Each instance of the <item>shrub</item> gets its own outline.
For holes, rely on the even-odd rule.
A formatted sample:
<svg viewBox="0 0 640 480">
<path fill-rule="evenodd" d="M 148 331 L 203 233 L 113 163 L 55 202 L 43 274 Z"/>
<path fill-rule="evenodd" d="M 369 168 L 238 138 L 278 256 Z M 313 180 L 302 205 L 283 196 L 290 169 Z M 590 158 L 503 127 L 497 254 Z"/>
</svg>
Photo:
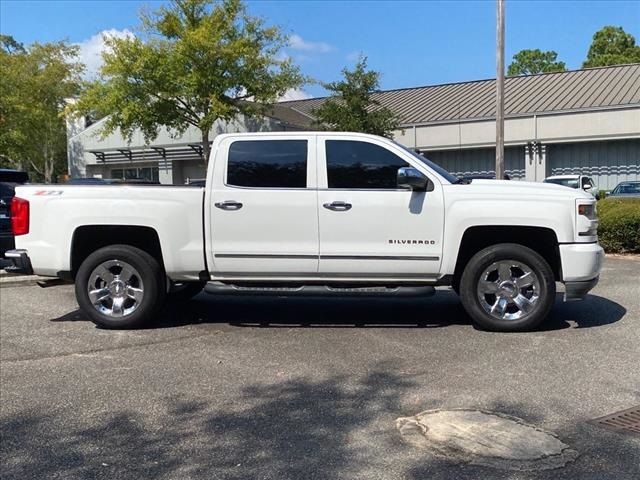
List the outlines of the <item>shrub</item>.
<svg viewBox="0 0 640 480">
<path fill-rule="evenodd" d="M 598 231 L 599 241 L 607 253 L 640 253 L 640 199 L 630 198 L 608 198 L 598 202 L 599 227 Z"/>
</svg>

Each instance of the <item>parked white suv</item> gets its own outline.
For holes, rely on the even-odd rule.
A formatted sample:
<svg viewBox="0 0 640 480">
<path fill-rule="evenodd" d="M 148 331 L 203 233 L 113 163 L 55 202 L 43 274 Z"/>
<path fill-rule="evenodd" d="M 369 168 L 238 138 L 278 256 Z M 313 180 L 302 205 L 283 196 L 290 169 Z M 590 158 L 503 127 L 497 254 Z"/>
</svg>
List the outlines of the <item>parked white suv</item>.
<svg viewBox="0 0 640 480">
<path fill-rule="evenodd" d="M 78 304 L 97 325 L 113 328 L 134 327 L 152 319 L 168 296 L 190 297 L 202 290 L 216 294 L 325 295 L 398 295 L 434 293 L 434 286 L 449 285 L 458 292 L 469 315 L 485 329 L 509 331 L 532 329 L 545 319 L 556 299 L 556 281 L 565 283 L 565 299 L 581 299 L 597 282 L 604 253 L 597 242 L 596 200 L 585 192 L 547 184 L 492 180 L 460 181 L 440 167 L 388 139 L 356 133 L 286 132 L 219 135 L 213 142 L 205 187 L 151 186 L 18 186 L 12 208 L 17 249 L 9 253 L 18 271 L 75 281 Z"/>
<path fill-rule="evenodd" d="M 598 198 L 598 191 L 594 182 L 590 177 L 582 175 L 556 175 L 548 177 L 544 180 L 544 183 L 551 183 L 575 189 L 581 189 L 593 196 L 594 198 Z"/>
</svg>

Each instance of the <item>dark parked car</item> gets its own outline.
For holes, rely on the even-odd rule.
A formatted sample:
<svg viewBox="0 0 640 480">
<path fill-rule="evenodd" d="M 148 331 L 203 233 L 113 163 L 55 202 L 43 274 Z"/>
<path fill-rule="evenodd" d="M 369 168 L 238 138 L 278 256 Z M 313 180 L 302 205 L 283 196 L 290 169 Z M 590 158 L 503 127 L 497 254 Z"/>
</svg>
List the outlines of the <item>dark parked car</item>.
<svg viewBox="0 0 640 480">
<path fill-rule="evenodd" d="M 620 183 L 609 193 L 607 193 L 607 197 L 628 198 L 640 198 L 640 181 L 629 181 Z"/>
<path fill-rule="evenodd" d="M 108 178 L 103 178 L 87 177 L 85 178 L 72 178 L 66 183 L 69 185 L 146 185 L 144 184 L 153 185 L 159 185 L 160 182 L 141 178 L 120 179 Z"/>
<path fill-rule="evenodd" d="M 459 177 L 462 183 L 470 183 L 474 180 L 495 180 L 496 178 L 495 174 L 472 174 L 470 175 L 465 175 Z M 503 179 L 506 180 L 510 180 L 510 176 L 508 174 L 504 174 Z"/>
<path fill-rule="evenodd" d="M 107 184 L 107 180 L 100 178 L 94 178 L 90 177 L 88 178 L 73 178 L 67 181 L 67 185 L 103 185 Z"/>
<path fill-rule="evenodd" d="M 15 186 L 28 182 L 28 175 L 26 172 L 6 169 L 0 169 L 0 269 L 10 262 L 4 260 L 4 253 L 8 250 L 15 248 L 14 238 L 12 234 L 10 208 L 11 201 L 15 195 Z"/>
</svg>

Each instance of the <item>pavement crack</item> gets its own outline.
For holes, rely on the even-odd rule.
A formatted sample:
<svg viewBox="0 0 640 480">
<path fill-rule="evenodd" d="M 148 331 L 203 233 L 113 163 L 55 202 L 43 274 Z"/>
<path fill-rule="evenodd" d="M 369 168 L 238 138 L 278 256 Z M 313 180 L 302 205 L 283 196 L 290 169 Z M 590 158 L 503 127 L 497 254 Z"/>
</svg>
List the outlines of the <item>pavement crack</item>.
<svg viewBox="0 0 640 480">
<path fill-rule="evenodd" d="M 17 358 L 0 360 L 0 364 L 7 364 L 25 362 L 30 361 L 49 360 L 70 357 L 80 357 L 98 353 L 123 350 L 171 343 L 214 335 L 222 333 L 221 331 L 215 331 L 202 334 L 197 334 L 159 340 L 118 346 L 114 347 L 98 348 L 76 351 L 53 355 L 32 356 L 28 356 Z"/>
</svg>

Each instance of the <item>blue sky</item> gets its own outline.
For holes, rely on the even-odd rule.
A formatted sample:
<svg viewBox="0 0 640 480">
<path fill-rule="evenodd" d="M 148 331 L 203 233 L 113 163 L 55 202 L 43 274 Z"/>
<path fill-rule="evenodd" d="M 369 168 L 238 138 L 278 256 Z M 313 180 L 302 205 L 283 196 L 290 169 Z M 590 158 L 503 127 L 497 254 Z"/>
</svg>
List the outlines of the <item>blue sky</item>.
<svg viewBox="0 0 640 480">
<path fill-rule="evenodd" d="M 262 16 L 270 23 L 280 25 L 292 38 L 292 45 L 287 51 L 299 64 L 304 73 L 320 81 L 338 80 L 342 68 L 353 64 L 359 53 L 367 54 L 370 67 L 382 73 L 381 87 L 389 89 L 495 77 L 495 0 L 458 1 L 275 1 L 248 1 L 249 13 Z M 640 1 L 600 1 L 506 0 L 506 53 L 507 65 L 514 53 L 525 48 L 537 48 L 556 51 L 570 69 L 579 68 L 586 55 L 593 33 L 605 25 L 621 26 L 640 41 Z M 99 33 L 108 29 L 118 34 L 126 30 L 135 31 L 138 25 L 137 14 L 141 8 L 153 9 L 162 2 L 129 0 L 113 1 L 78 0 L 74 1 L 24 1 L 0 0 L 0 30 L 24 43 L 65 39 L 82 45 L 84 57 L 90 65 L 96 64 L 101 45 Z M 325 92 L 318 84 L 304 87 L 307 94 L 321 95 Z"/>
</svg>

